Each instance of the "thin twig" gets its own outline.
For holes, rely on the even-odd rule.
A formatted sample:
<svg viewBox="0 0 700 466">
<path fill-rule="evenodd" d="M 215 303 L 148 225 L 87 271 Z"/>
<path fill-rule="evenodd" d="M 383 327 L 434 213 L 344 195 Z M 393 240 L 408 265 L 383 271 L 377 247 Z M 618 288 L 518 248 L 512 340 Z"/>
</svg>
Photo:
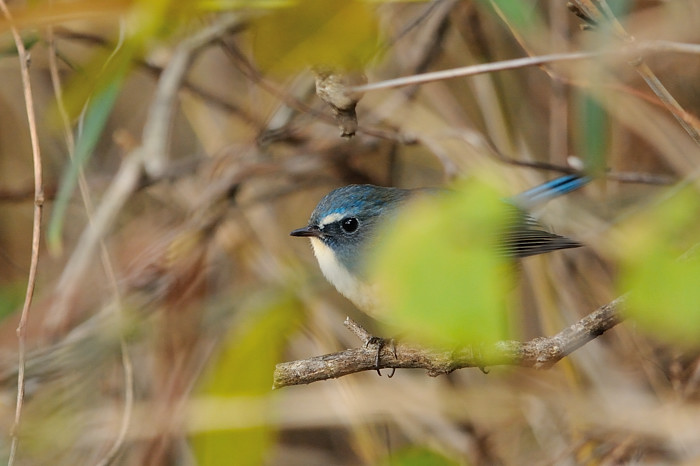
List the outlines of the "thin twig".
<svg viewBox="0 0 700 466">
<path fill-rule="evenodd" d="M 358 372 L 386 368 L 425 368 L 430 376 L 446 374 L 460 368 L 500 365 L 512 365 L 542 369 L 549 368 L 561 359 L 618 324 L 622 320 L 621 310 L 625 300 L 623 296 L 600 308 L 551 337 L 534 339 L 526 342 L 501 341 L 488 348 L 464 348 L 452 351 L 431 349 L 399 342 L 394 345 L 387 345 L 380 350 L 378 367 L 376 363 L 377 346 L 366 345 L 368 332 L 348 318 L 345 325 L 364 343 L 362 347 L 307 359 L 277 364 L 274 374 L 273 389 L 336 378 Z"/>
<path fill-rule="evenodd" d="M 252 82 L 271 95 L 277 98 L 288 106 L 300 112 L 306 113 L 314 117 L 331 124 L 335 123 L 332 117 L 306 104 L 306 103 L 282 90 L 263 76 L 263 75 L 236 45 L 226 41 L 221 41 L 222 49 L 228 57 L 236 66 L 240 72 Z"/>
<path fill-rule="evenodd" d="M 679 53 L 700 54 L 700 45 L 694 44 L 677 43 L 668 41 L 644 41 L 636 43 L 632 46 L 624 46 L 613 49 L 587 52 L 581 52 L 561 53 L 506 60 L 426 73 L 361 85 L 348 89 L 352 92 L 365 92 L 383 89 L 395 88 L 424 83 L 488 73 L 543 65 L 549 63 L 588 60 L 605 56 L 631 56 L 645 52 L 666 52 L 671 51 Z"/>
<path fill-rule="evenodd" d="M 26 327 L 35 287 L 38 265 L 42 215 L 44 199 L 42 177 L 42 166 L 31 84 L 29 73 L 29 57 L 18 30 L 14 24 L 12 16 L 4 0 L 0 0 L 0 9 L 8 22 L 18 54 L 27 117 L 32 150 L 34 177 L 34 207 L 32 241 L 32 249 L 26 294 L 19 323 L 16 331 L 18 339 L 18 362 L 17 393 L 15 415 L 11 433 L 11 443 L 8 466 L 14 465 L 19 439 L 18 434 L 24 395 L 24 375 L 26 352 Z"/>
<path fill-rule="evenodd" d="M 222 48 L 243 75 L 271 95 L 277 98 L 289 107 L 299 112 L 305 113 L 323 123 L 335 125 L 335 120 L 330 115 L 319 110 L 307 104 L 301 100 L 280 89 L 278 86 L 264 76 L 236 45 L 226 41 L 221 41 Z M 403 134 L 394 129 L 378 129 L 359 126 L 356 132 L 383 139 L 394 141 L 398 141 L 403 144 L 415 144 L 416 140 L 412 136 Z"/>
<path fill-rule="evenodd" d="M 144 168 L 149 176 L 156 177 L 160 176 L 168 165 L 167 152 L 169 133 L 175 111 L 178 92 L 191 63 L 196 53 L 216 39 L 228 32 L 234 31 L 243 25 L 239 15 L 223 16 L 223 18 L 180 43 L 171 58 L 161 77 L 149 113 L 149 117 L 144 124 L 142 145 L 145 150 Z"/>
<path fill-rule="evenodd" d="M 80 279 L 84 273 L 99 244 L 100 240 L 109 229 L 118 213 L 138 186 L 147 164 L 151 168 L 149 173 L 156 174 L 167 166 L 167 147 L 170 125 L 175 109 L 175 102 L 167 102 L 167 99 L 176 100 L 178 86 L 188 69 L 189 61 L 194 53 L 240 23 L 239 18 L 233 15 L 223 17 L 217 22 L 182 42 L 175 52 L 170 63 L 162 75 L 143 130 L 142 144 L 134 149 L 126 156 L 112 182 L 105 193 L 101 204 L 95 211 L 94 220 L 83 231 L 57 285 L 57 296 L 52 307 L 51 318 L 58 323 L 81 283 Z"/>
<path fill-rule="evenodd" d="M 586 23 L 586 29 L 597 29 L 601 27 L 612 32 L 617 39 L 632 50 L 636 50 L 636 54 L 627 59 L 629 65 L 638 73 L 661 102 L 696 144 L 700 145 L 700 134 L 689 114 L 683 109 L 673 96 L 665 87 L 644 60 L 642 52 L 646 50 L 669 51 L 672 42 L 662 41 L 655 42 L 639 43 L 636 38 L 627 32 L 605 0 L 574 0 L 570 5 L 570 10 Z M 673 50 L 682 53 L 698 53 L 699 45 L 694 47 L 689 44 L 683 44 Z"/>
<path fill-rule="evenodd" d="M 700 54 L 700 44 L 684 43 L 672 41 L 658 40 L 652 40 L 650 41 L 641 41 L 636 43 L 635 46 L 641 52 L 649 51 L 657 53 L 664 52 L 671 52 L 687 54 Z"/>
<path fill-rule="evenodd" d="M 628 62 L 643 79 L 652 91 L 659 99 L 696 144 L 700 145 L 700 135 L 687 113 L 649 67 L 640 52 L 639 54 L 628 60 Z M 628 33 L 619 22 L 611 9 L 605 0 L 599 0 L 594 4 L 589 0 L 585 0 L 578 3 L 584 5 L 593 10 L 587 12 L 593 15 L 593 20 L 600 21 L 606 20 L 608 24 L 612 26 L 615 33 L 622 42 L 629 46 L 637 43 L 636 38 Z"/>
<path fill-rule="evenodd" d="M 28 186 L 15 189 L 0 189 L 0 202 L 16 203 L 20 203 L 34 200 L 34 186 Z M 56 185 L 44 185 L 44 200 L 51 200 L 55 198 L 57 190 Z"/>
<path fill-rule="evenodd" d="M 665 87 L 645 62 L 640 57 L 639 60 L 633 64 L 633 66 L 650 88 L 676 120 L 696 144 L 700 145 L 700 135 L 692 123 L 692 119 L 684 109 L 680 105 L 670 92 Z"/>
<path fill-rule="evenodd" d="M 108 464 L 111 460 L 117 454 L 123 443 L 129 426 L 133 409 L 134 388 L 133 379 L 133 368 L 124 334 L 119 333 L 124 379 L 124 407 L 119 432 L 110 449 L 98 464 Z M 75 160 L 75 142 L 69 116 L 64 104 L 61 80 L 59 75 L 53 27 L 48 27 L 47 32 L 47 39 L 49 51 L 49 67 L 52 84 L 63 129 L 67 151 L 70 159 Z M 122 309 L 119 289 L 116 276 L 108 250 L 101 238 L 99 245 L 101 262 L 116 302 L 114 308 L 117 318 L 121 317 Z M 78 181 L 79 189 L 89 223 L 93 221 L 94 209 L 83 167 L 78 167 Z M 123 39 L 117 43 L 116 51 L 123 43 Z"/>
<path fill-rule="evenodd" d="M 238 116 L 246 123 L 254 127 L 260 127 L 264 124 L 260 119 L 235 103 L 230 101 L 227 101 L 202 87 L 186 79 L 181 85 L 182 89 L 186 90 L 207 103 L 224 111 Z M 103 37 L 82 31 L 75 31 L 67 28 L 57 27 L 55 32 L 56 36 L 62 39 L 85 42 L 99 46 L 103 48 L 112 48 L 111 42 Z M 135 63 L 153 76 L 159 79 L 163 71 L 162 67 L 142 59 L 136 59 Z"/>
<path fill-rule="evenodd" d="M 606 178 L 624 183 L 633 183 L 666 186 L 672 185 L 678 182 L 678 179 L 674 178 L 673 176 L 660 174 L 654 174 L 639 172 L 610 172 L 606 174 Z"/>
<path fill-rule="evenodd" d="M 490 63 L 481 64 L 426 73 L 361 85 L 349 89 L 350 92 L 365 92 L 406 86 L 431 82 L 494 72 L 542 65 L 548 63 L 593 59 L 605 55 L 613 55 L 616 51 L 606 51 L 604 52 L 580 52 L 553 54 L 534 57 L 527 57 Z"/>
</svg>

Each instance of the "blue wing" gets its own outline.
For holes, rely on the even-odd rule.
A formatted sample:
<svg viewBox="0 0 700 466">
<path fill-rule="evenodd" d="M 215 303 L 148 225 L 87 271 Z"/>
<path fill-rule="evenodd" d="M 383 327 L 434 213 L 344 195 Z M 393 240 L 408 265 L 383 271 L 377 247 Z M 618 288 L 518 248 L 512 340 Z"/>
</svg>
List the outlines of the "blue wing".
<svg viewBox="0 0 700 466">
<path fill-rule="evenodd" d="M 549 232 L 531 216 L 525 211 L 557 197 L 578 189 L 592 180 L 589 176 L 581 175 L 567 175 L 530 189 L 510 199 L 510 203 L 516 207 L 512 225 L 501 239 L 500 246 L 503 253 L 512 257 L 520 258 L 561 249 L 574 248 L 582 246 L 582 244 L 574 240 Z"/>
<path fill-rule="evenodd" d="M 585 175 L 566 175 L 547 182 L 523 192 L 512 198 L 513 203 L 519 207 L 528 210 L 538 205 L 540 205 L 554 198 L 568 193 L 580 188 L 590 182 L 591 178 Z"/>
</svg>

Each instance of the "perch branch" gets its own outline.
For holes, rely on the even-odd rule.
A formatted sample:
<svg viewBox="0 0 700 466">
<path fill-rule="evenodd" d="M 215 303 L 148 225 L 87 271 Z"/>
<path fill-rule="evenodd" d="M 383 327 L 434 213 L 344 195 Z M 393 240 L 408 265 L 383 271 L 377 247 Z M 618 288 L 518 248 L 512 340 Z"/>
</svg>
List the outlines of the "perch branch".
<svg viewBox="0 0 700 466">
<path fill-rule="evenodd" d="M 551 337 L 540 337 L 526 342 L 510 341 L 501 341 L 488 348 L 461 348 L 453 351 L 426 348 L 413 344 L 398 342 L 394 345 L 385 345 L 379 353 L 379 367 L 376 366 L 377 346 L 366 344 L 371 335 L 360 326 L 348 318 L 344 324 L 365 343 L 362 347 L 310 358 L 277 364 L 274 374 L 273 388 L 279 388 L 341 377 L 353 373 L 381 368 L 423 368 L 432 376 L 446 374 L 460 368 L 499 365 L 513 365 L 542 369 L 549 368 L 561 359 L 618 324 L 622 319 L 620 311 L 626 299 L 622 296 L 595 311 Z"/>
</svg>

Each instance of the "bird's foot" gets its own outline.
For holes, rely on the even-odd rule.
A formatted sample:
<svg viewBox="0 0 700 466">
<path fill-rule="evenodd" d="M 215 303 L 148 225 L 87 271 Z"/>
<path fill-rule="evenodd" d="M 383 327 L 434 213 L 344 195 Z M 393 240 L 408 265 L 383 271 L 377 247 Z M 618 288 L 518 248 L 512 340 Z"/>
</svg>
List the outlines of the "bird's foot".
<svg viewBox="0 0 700 466">
<path fill-rule="evenodd" d="M 376 345 L 375 368 L 379 376 L 381 376 L 380 365 L 380 357 L 382 349 L 387 345 L 390 345 L 391 350 L 395 358 L 397 358 L 397 354 L 396 350 L 395 341 L 393 338 L 387 339 L 375 336 L 371 336 L 365 343 L 365 347 L 369 347 L 371 345 Z M 396 367 L 391 367 L 392 371 L 388 376 L 388 378 L 392 378 L 395 372 Z"/>
</svg>

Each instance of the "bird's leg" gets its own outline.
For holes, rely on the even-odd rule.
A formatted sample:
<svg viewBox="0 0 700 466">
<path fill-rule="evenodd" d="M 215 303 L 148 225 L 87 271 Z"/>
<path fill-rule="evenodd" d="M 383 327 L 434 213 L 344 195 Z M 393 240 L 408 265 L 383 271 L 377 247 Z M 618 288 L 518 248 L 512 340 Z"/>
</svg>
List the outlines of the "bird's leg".
<svg viewBox="0 0 700 466">
<path fill-rule="evenodd" d="M 375 358 L 375 367 L 378 373 L 381 377 L 380 366 L 380 360 L 381 352 L 388 341 L 390 345 L 395 358 L 398 358 L 395 342 L 393 338 L 389 339 L 373 336 L 364 328 L 353 320 L 348 317 L 345 318 L 344 325 L 358 337 L 358 338 L 364 342 L 364 347 L 366 348 L 373 344 L 377 346 L 377 350 Z M 392 368 L 392 373 L 387 377 L 392 378 L 395 372 L 395 368 Z"/>
<path fill-rule="evenodd" d="M 397 355 L 395 341 L 393 338 L 388 339 L 372 336 L 368 339 L 367 339 L 364 346 L 367 347 L 372 344 L 376 345 L 377 349 L 375 359 L 375 368 L 379 376 L 381 376 L 380 367 L 380 358 L 382 349 L 387 345 L 387 343 L 391 346 L 391 350 L 395 358 L 397 358 Z M 388 376 L 388 378 L 392 378 L 395 373 L 396 368 L 392 366 L 392 372 Z"/>
<path fill-rule="evenodd" d="M 389 341 L 391 345 L 391 349 L 394 357 L 396 359 L 398 359 L 397 351 L 396 348 L 395 341 L 392 337 Z M 388 378 L 392 378 L 394 376 L 396 368 L 392 366 L 392 371 L 388 376 Z"/>
</svg>

